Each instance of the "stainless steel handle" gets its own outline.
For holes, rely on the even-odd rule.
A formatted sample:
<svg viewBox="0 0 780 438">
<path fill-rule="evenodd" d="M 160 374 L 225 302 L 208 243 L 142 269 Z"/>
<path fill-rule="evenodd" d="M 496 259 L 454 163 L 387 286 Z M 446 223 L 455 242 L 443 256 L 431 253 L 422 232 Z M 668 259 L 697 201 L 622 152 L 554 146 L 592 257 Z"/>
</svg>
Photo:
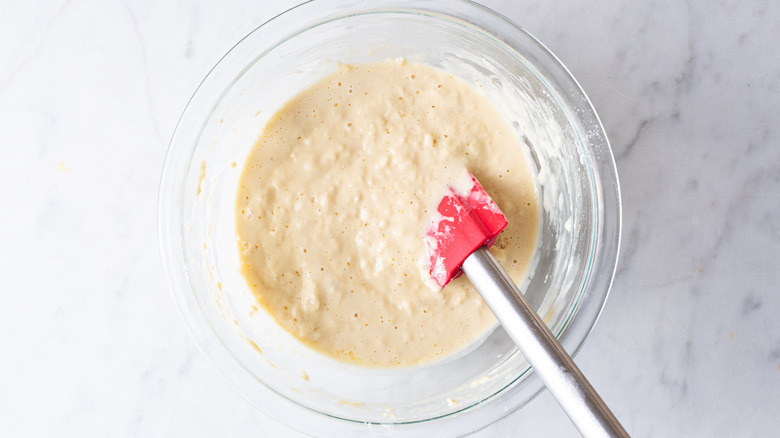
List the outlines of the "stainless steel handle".
<svg viewBox="0 0 780 438">
<path fill-rule="evenodd" d="M 470 255 L 463 263 L 462 269 L 493 312 L 503 327 L 583 436 L 588 437 L 629 437 L 627 433 L 535 311 L 531 308 L 523 295 L 512 280 L 486 247 L 482 247 Z"/>
</svg>

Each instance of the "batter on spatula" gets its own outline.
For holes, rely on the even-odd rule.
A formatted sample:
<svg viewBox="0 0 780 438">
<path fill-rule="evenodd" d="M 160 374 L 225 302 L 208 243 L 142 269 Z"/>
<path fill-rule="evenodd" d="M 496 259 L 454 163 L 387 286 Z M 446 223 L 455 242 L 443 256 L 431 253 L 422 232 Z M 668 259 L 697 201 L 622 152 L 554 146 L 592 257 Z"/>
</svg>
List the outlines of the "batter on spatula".
<svg viewBox="0 0 780 438">
<path fill-rule="evenodd" d="M 444 289 L 429 288 L 429 269 L 423 236 L 448 184 L 472 171 L 510 220 L 492 250 L 513 278 L 523 278 L 535 248 L 538 224 L 538 207 L 532 177 L 516 134 L 493 106 L 472 86 L 432 67 L 396 60 L 373 64 L 345 66 L 295 97 L 274 115 L 245 163 L 236 202 L 237 228 L 243 275 L 262 306 L 287 330 L 309 346 L 329 356 L 360 365 L 384 367 L 412 366 L 446 357 L 475 341 L 495 324 L 494 317 L 467 280 L 456 279 Z"/>
</svg>

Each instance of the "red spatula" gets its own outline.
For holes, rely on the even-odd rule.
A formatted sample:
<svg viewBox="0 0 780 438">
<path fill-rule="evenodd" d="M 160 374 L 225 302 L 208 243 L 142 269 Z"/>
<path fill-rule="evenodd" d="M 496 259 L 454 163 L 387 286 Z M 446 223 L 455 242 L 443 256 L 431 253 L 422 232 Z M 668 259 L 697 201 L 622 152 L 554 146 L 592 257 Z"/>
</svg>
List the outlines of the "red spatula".
<svg viewBox="0 0 780 438">
<path fill-rule="evenodd" d="M 583 436 L 590 437 L 629 437 L 626 432 L 542 320 L 530 306 L 516 285 L 488 249 L 507 225 L 507 219 L 474 176 L 470 175 L 472 183 L 464 187 L 450 188 L 438 207 L 438 212 L 432 220 L 426 239 L 426 244 L 430 261 L 430 277 L 442 287 L 464 272 L 510 336 Z"/>
</svg>

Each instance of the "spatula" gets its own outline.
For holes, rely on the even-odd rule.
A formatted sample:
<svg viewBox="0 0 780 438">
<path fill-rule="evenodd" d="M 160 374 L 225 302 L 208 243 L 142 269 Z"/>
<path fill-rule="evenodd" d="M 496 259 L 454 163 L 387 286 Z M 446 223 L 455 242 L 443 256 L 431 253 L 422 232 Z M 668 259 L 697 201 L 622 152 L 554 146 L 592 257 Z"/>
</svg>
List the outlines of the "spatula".
<svg viewBox="0 0 780 438">
<path fill-rule="evenodd" d="M 426 238 L 431 278 L 442 288 L 461 273 L 465 273 L 499 321 L 582 435 L 586 437 L 629 437 L 626 432 L 542 320 L 530 306 L 516 285 L 488 249 L 507 225 L 507 219 L 474 176 L 470 174 L 471 183 L 450 186 L 431 222 Z"/>
</svg>

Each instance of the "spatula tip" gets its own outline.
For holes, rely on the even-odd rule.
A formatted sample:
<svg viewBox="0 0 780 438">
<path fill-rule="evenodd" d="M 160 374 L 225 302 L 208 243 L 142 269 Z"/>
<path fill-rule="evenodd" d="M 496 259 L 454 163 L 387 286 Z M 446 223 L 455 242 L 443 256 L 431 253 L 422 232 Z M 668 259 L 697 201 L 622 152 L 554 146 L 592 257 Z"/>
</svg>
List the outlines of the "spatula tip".
<svg viewBox="0 0 780 438">
<path fill-rule="evenodd" d="M 461 265 L 469 255 L 482 246 L 491 246 L 508 223 L 506 218 L 496 204 L 475 177 L 469 173 L 471 185 L 460 183 L 450 186 L 432 218 L 425 240 L 429 261 L 429 274 L 436 284 L 442 287 L 461 274 Z"/>
</svg>

